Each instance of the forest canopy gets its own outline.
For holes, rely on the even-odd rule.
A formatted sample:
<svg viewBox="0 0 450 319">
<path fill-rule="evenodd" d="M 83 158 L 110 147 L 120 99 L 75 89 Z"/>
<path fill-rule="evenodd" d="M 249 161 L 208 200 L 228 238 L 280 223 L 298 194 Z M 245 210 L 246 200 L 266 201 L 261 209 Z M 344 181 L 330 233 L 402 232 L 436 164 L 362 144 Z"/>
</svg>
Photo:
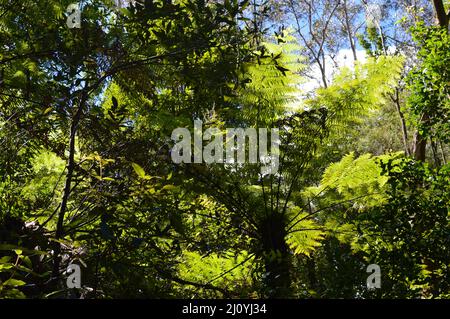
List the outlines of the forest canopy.
<svg viewBox="0 0 450 319">
<path fill-rule="evenodd" d="M 375 298 L 450 298 L 450 17 L 450 2 L 445 0 L 384 1 L 360 0 L 142 0 L 138 1 L 88 0 L 0 0 L 0 298 Z"/>
</svg>

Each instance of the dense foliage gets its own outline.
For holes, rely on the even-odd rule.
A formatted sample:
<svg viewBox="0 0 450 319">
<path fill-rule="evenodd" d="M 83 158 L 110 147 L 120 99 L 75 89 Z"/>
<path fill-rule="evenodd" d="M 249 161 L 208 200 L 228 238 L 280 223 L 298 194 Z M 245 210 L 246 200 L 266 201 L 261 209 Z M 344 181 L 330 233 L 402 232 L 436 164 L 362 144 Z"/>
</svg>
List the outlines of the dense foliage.
<svg viewBox="0 0 450 319">
<path fill-rule="evenodd" d="M 183 0 L 118 1 L 78 1 L 81 26 L 73 28 L 67 23 L 76 11 L 66 10 L 72 1 L 40 0 L 29 1 L 0 0 L 0 298 L 446 298 L 450 298 L 450 175 L 449 86 L 450 44 L 448 24 L 435 26 L 425 12 L 439 16 L 450 9 L 445 1 L 438 7 L 419 1 L 422 10 L 408 6 L 404 17 L 395 23 L 388 17 L 396 10 L 402 11 L 402 2 L 390 1 L 380 8 L 384 23 L 368 23 L 366 1 L 217 1 Z M 171 157 L 173 129 L 186 128 L 194 135 L 194 120 L 202 120 L 203 130 L 212 129 L 211 141 L 226 137 L 226 128 L 257 129 L 269 128 L 269 136 L 279 135 L 279 153 L 258 157 L 257 163 L 174 163 Z M 381 271 L 381 288 L 367 288 L 367 266 L 377 264 Z M 334 58 L 345 47 L 354 53 L 351 65 L 341 66 Z M 79 288 L 69 284 L 70 265 L 80 265 L 81 281 Z M 275 171 L 266 170 L 276 155 L 280 158 Z M 313 76 L 320 84 L 306 92 Z M 246 154 L 255 145 L 244 143 Z M 366 54 L 364 59 L 358 59 L 357 50 Z M 414 16 L 412 26 L 406 15 Z M 329 33 L 332 26 L 340 32 Z"/>
</svg>

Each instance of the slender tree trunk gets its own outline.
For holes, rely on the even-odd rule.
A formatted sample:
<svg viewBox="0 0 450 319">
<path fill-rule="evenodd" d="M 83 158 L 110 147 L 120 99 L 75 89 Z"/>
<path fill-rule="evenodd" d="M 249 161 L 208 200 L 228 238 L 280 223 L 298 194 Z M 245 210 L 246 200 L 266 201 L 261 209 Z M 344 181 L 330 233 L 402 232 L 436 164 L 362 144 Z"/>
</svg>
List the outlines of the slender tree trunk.
<svg viewBox="0 0 450 319">
<path fill-rule="evenodd" d="M 433 155 L 434 161 L 436 167 L 440 167 L 441 166 L 441 162 L 438 154 L 437 143 L 432 139 L 430 139 L 431 147 Z"/>
<path fill-rule="evenodd" d="M 71 186 L 75 167 L 75 141 L 78 127 L 83 111 L 87 98 L 87 94 L 86 90 L 82 90 L 81 97 L 78 106 L 73 116 L 70 130 L 69 147 L 69 155 L 66 168 L 67 170 L 64 189 L 59 212 L 58 217 L 55 237 L 56 241 L 53 242 L 53 265 L 52 278 L 55 286 L 57 287 L 60 276 L 61 250 L 61 245 L 58 240 L 64 237 L 64 219 L 71 190 Z"/>
<path fill-rule="evenodd" d="M 397 87 L 395 91 L 395 96 L 390 95 L 391 99 L 394 103 L 396 107 L 397 112 L 399 116 L 401 127 L 402 133 L 402 137 L 404 145 L 405 151 L 408 156 L 412 154 L 409 148 L 408 139 L 408 135 L 407 130 L 406 123 L 403 112 L 401 110 L 399 94 L 399 90 Z"/>
<path fill-rule="evenodd" d="M 441 150 L 442 157 L 444 165 L 448 164 L 447 163 L 447 160 L 445 154 L 443 146 L 441 141 L 439 141 L 439 145 Z"/>
<path fill-rule="evenodd" d="M 324 87 L 325 88 L 329 87 L 328 86 L 326 74 L 326 66 L 325 55 L 323 54 L 322 58 L 322 62 L 319 61 L 321 60 L 317 60 L 321 74 L 322 80 Z"/>
<path fill-rule="evenodd" d="M 351 26 L 350 24 L 348 12 L 347 2 L 348 1 L 344 0 L 343 7 L 345 19 L 345 22 L 348 36 L 349 42 L 353 55 L 354 61 L 357 61 L 356 47 L 354 41 L 352 34 Z"/>
</svg>

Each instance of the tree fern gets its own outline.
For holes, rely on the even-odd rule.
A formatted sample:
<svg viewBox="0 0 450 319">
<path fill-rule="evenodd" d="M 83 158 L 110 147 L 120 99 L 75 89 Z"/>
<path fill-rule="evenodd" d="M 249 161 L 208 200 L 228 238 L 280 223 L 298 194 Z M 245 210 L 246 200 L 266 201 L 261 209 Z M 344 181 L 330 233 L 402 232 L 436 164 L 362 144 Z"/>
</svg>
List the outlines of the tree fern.
<svg viewBox="0 0 450 319">
<path fill-rule="evenodd" d="M 364 63 L 357 62 L 353 70 L 349 68 L 343 68 L 328 88 L 318 88 L 316 97 L 306 102 L 307 106 L 314 108 L 325 107 L 328 111 L 328 121 L 330 128 L 336 131 L 345 130 L 346 126 L 352 125 L 371 110 L 379 108 L 386 101 L 385 97 L 387 93 L 391 92 L 399 79 L 403 63 L 403 57 L 395 57 L 381 56 L 377 58 L 370 58 Z"/>
<path fill-rule="evenodd" d="M 305 81 L 298 73 L 305 67 L 303 63 L 304 58 L 299 55 L 300 47 L 296 42 L 290 30 L 286 30 L 281 38 L 279 37 L 270 42 L 264 42 L 260 49 L 256 53 L 258 56 L 257 62 L 244 64 L 245 76 L 241 81 L 248 82 L 243 89 L 239 92 L 239 96 L 234 101 L 242 106 L 243 119 L 253 121 L 260 121 L 262 126 L 263 123 L 268 123 L 282 116 L 288 112 L 297 109 L 300 102 L 298 99 L 300 84 Z"/>
<path fill-rule="evenodd" d="M 310 256 L 311 253 L 320 245 L 326 234 L 325 229 L 317 222 L 313 219 L 309 217 L 309 212 L 299 212 L 301 211 L 299 207 L 295 207 L 289 210 L 289 215 L 292 219 L 291 222 L 293 226 L 288 230 L 288 234 L 286 236 L 286 241 L 294 254 Z"/>
</svg>

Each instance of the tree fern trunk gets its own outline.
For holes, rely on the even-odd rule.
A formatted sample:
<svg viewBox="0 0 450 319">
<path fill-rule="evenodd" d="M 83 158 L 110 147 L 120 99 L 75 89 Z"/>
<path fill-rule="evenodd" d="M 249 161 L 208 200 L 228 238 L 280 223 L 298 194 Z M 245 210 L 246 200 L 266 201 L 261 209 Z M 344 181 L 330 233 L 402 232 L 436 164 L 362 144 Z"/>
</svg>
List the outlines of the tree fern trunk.
<svg viewBox="0 0 450 319">
<path fill-rule="evenodd" d="M 288 246 L 285 239 L 286 233 L 286 227 L 284 219 L 280 214 L 273 214 L 263 221 L 262 226 L 263 254 L 265 268 L 264 285 L 265 295 L 270 298 L 287 298 L 292 297 L 291 280 L 290 272 L 292 263 L 292 261 Z"/>
</svg>

